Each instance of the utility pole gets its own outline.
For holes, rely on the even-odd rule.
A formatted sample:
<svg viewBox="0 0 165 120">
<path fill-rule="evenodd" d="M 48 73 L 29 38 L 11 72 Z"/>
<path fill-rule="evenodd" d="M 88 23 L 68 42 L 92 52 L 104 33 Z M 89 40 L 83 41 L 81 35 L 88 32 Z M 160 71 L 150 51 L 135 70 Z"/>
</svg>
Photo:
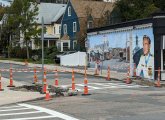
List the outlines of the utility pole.
<svg viewBox="0 0 165 120">
<path fill-rule="evenodd" d="M 42 37 L 41 35 L 42 43 L 42 86 L 44 86 L 44 81 L 43 83 L 44 75 L 44 18 L 42 16 Z"/>
</svg>

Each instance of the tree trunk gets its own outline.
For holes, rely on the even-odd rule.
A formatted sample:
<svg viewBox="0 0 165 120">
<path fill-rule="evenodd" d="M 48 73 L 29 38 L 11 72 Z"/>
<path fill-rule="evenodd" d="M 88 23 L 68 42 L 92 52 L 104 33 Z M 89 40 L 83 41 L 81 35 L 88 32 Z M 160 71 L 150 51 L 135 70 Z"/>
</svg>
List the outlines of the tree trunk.
<svg viewBox="0 0 165 120">
<path fill-rule="evenodd" d="M 10 58 L 10 53 L 11 49 L 10 51 L 11 47 L 11 36 L 12 35 L 8 34 L 8 56 L 6 57 Z"/>
<path fill-rule="evenodd" d="M 26 47 L 27 55 L 27 59 L 29 59 L 29 53 L 28 42 L 26 40 Z"/>
</svg>

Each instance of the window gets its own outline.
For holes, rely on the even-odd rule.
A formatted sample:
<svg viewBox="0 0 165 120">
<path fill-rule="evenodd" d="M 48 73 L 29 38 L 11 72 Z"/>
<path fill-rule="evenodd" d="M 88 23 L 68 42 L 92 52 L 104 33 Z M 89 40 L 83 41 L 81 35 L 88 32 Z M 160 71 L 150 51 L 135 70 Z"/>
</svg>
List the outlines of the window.
<svg viewBox="0 0 165 120">
<path fill-rule="evenodd" d="M 54 26 L 54 34 L 56 34 L 56 31 Z"/>
<path fill-rule="evenodd" d="M 65 23 L 63 26 L 63 30 L 64 34 L 67 34 L 67 25 Z"/>
<path fill-rule="evenodd" d="M 71 16 L 71 7 L 69 5 L 68 10 L 68 16 Z"/>
<path fill-rule="evenodd" d="M 73 32 L 76 32 L 77 31 L 77 27 L 76 22 L 73 22 Z"/>
<path fill-rule="evenodd" d="M 63 45 L 63 51 L 67 51 L 69 46 L 68 42 L 64 42 Z"/>
<path fill-rule="evenodd" d="M 57 43 L 57 48 L 60 52 L 61 50 L 61 43 Z"/>
<path fill-rule="evenodd" d="M 59 26 L 59 35 L 61 32 L 61 26 Z"/>
<path fill-rule="evenodd" d="M 88 23 L 88 28 L 93 28 L 93 23 L 94 22 L 90 21 Z"/>
</svg>

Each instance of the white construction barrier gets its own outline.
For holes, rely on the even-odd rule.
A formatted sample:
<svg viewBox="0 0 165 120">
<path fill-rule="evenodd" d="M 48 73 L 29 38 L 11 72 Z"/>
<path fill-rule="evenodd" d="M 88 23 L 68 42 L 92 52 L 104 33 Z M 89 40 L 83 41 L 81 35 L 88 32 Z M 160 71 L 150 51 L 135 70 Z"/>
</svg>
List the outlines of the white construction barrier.
<svg viewBox="0 0 165 120">
<path fill-rule="evenodd" d="M 61 56 L 60 59 L 61 59 L 60 62 L 61 60 L 60 65 L 63 66 L 83 66 L 87 65 L 87 56 L 86 52 L 77 52 L 72 54 Z"/>
</svg>

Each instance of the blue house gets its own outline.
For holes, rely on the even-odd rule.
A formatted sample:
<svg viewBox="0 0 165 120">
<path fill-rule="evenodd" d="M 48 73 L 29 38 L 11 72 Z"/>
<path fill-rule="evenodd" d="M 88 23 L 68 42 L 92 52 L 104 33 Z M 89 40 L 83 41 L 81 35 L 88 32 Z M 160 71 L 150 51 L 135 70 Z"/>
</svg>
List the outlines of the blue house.
<svg viewBox="0 0 165 120">
<path fill-rule="evenodd" d="M 77 45 L 77 41 L 76 38 L 77 34 L 80 30 L 80 26 L 79 22 L 78 17 L 70 1 L 71 0 L 69 0 L 64 14 L 62 19 L 61 26 L 61 38 L 59 42 L 61 42 L 57 45 L 60 45 L 61 51 L 66 51 L 70 49 L 71 50 L 75 49 Z"/>
<path fill-rule="evenodd" d="M 104 24 L 103 22 L 105 21 L 103 17 L 107 12 L 111 12 L 113 9 L 114 4 L 109 2 L 94 1 L 80 0 L 69 0 L 61 22 L 61 36 L 59 41 L 56 42 L 58 42 L 57 47 L 61 50 L 59 51 L 73 50 L 73 49 L 80 50 L 84 50 L 86 41 L 86 35 L 87 29 L 90 29 L 95 27 L 99 27 L 99 26 Z"/>
</svg>

